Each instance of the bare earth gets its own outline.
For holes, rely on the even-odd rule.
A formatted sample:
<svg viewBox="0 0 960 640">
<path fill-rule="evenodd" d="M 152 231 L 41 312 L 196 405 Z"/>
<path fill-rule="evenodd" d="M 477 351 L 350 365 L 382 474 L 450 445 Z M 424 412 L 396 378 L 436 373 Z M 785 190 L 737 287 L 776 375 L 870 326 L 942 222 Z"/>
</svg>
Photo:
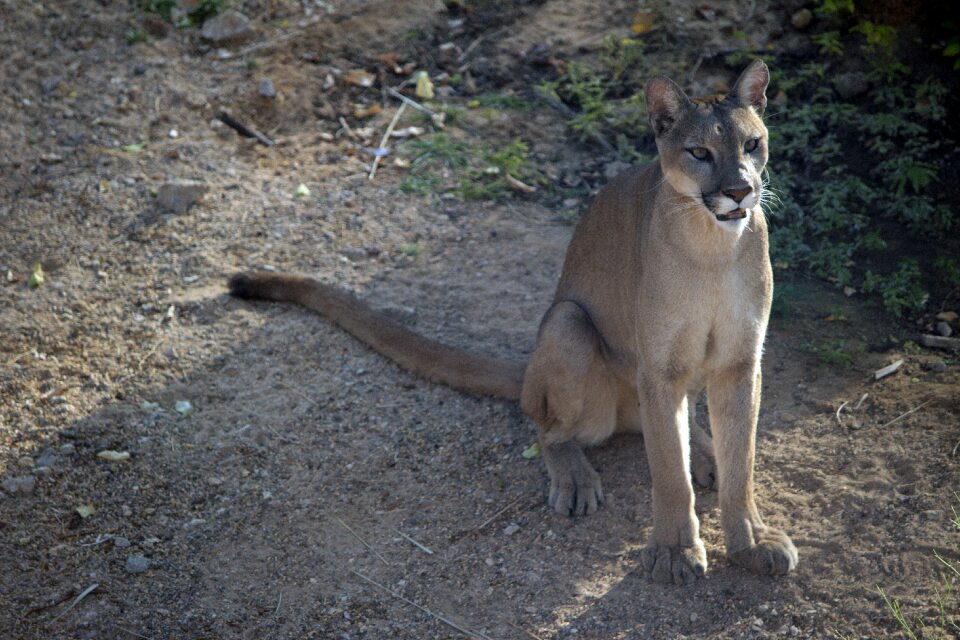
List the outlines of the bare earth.
<svg viewBox="0 0 960 640">
<path fill-rule="evenodd" d="M 595 516 L 565 519 L 546 508 L 543 463 L 520 455 L 535 439 L 533 427 L 513 404 L 468 396 L 417 380 L 320 318 L 288 306 L 244 303 L 226 297 L 224 282 L 233 271 L 269 265 L 343 284 L 421 333 L 495 355 L 528 354 L 552 291 L 572 228 L 558 203 L 537 196 L 476 203 L 404 193 L 397 187 L 405 171 L 388 159 L 371 182 L 363 146 L 376 146 L 399 103 L 387 98 L 380 114 L 362 122 L 351 116 L 354 102 L 381 103 L 380 90 L 349 87 L 335 71 L 377 67 L 367 57 L 395 50 L 419 64 L 442 55 L 434 44 L 455 38 L 463 51 L 482 33 L 453 38 L 441 3 L 413 0 L 243 3 L 254 22 L 252 38 L 221 50 L 202 45 L 196 29 L 173 29 L 128 46 L 126 34 L 140 23 L 126 3 L 0 3 L 0 394 L 0 479 L 33 477 L 33 489 L 0 491 L 0 638 L 658 638 L 891 637 L 899 630 L 876 587 L 901 601 L 908 616 L 933 622 L 942 569 L 933 551 L 957 561 L 959 535 L 950 521 L 958 474 L 960 384 L 955 356 L 901 346 L 917 335 L 821 284 L 797 280 L 789 311 L 773 318 L 767 346 L 757 465 L 759 504 L 768 523 L 790 532 L 801 554 L 797 572 L 780 579 L 758 578 L 730 565 L 724 557 L 715 493 L 698 491 L 696 503 L 711 566 L 707 578 L 686 589 L 649 583 L 639 566 L 639 553 L 650 527 L 650 479 L 641 438 L 620 437 L 591 453 L 609 498 Z M 615 2 L 603 13 L 584 0 L 555 0 L 517 10 L 466 54 L 484 91 L 497 87 L 532 45 L 549 40 L 563 56 L 588 55 L 606 33 L 626 34 L 635 3 Z M 448 133 L 471 144 L 524 137 L 546 175 L 598 171 L 592 149 L 576 144 L 560 113 L 543 106 L 532 112 L 470 110 Z M 159 210 L 150 192 L 172 177 L 201 179 L 210 187 L 203 199 L 182 216 Z M 711 33 L 682 3 L 662 2 L 665 30 L 708 47 Z M 278 141 L 269 149 L 211 122 L 224 106 Z M 850 364 L 824 365 L 806 345 L 841 342 L 854 354 Z M 788 25 L 792 4 L 757 2 L 766 25 Z M 353 145 L 338 115 L 354 128 L 373 127 L 373 140 Z M 871 372 L 902 358 L 900 371 L 875 383 Z M 664 69 L 690 69 L 697 55 L 664 60 Z M 32 264 L 44 265 L 46 284 L 27 287 Z M 258 97 L 259 79 L 272 78 L 278 97 Z M 131 454 L 113 463 L 96 455 L 107 449 Z M 738 3 L 715 3 L 729 22 Z M 399 126 L 425 123 L 411 109 Z M 188 417 L 174 409 L 184 399 L 194 408 Z M 293 196 L 301 182 L 312 195 Z"/>
</svg>

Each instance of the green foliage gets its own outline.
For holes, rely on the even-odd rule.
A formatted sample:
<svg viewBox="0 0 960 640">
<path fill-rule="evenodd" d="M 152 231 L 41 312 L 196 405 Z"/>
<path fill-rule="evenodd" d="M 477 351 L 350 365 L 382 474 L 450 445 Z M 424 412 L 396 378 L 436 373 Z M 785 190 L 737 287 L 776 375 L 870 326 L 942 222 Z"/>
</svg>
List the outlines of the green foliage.
<svg viewBox="0 0 960 640">
<path fill-rule="evenodd" d="M 830 55 L 841 56 L 844 52 L 844 47 L 841 39 L 841 35 L 839 31 L 828 31 L 815 35 L 812 39 L 819 47 L 819 53 L 822 55 Z"/>
<path fill-rule="evenodd" d="M 432 167 L 445 166 L 449 168 L 462 168 L 468 165 L 467 145 L 450 138 L 446 133 L 437 133 L 428 138 L 417 139 L 409 143 L 408 150 L 414 157 L 411 168 L 414 173 Z"/>
<path fill-rule="evenodd" d="M 515 139 L 498 151 L 489 151 L 484 154 L 485 167 L 470 172 L 460 181 L 459 190 L 464 199 L 475 200 L 495 199 L 513 194 L 508 183 L 506 176 L 510 176 L 516 179 L 522 178 L 529 151 L 528 145 L 520 139 Z"/>
<path fill-rule="evenodd" d="M 171 18 L 172 12 L 176 5 L 176 0 L 142 0 L 140 4 L 142 10 L 147 13 L 156 15 L 168 20 Z"/>
<path fill-rule="evenodd" d="M 822 17 L 830 19 L 837 19 L 853 15 L 855 7 L 854 0 L 818 0 L 817 4 L 816 13 Z"/>
<path fill-rule="evenodd" d="M 827 366 L 847 366 L 851 364 L 852 360 L 851 355 L 847 352 L 845 343 L 841 342 L 827 344 L 806 344 L 801 346 L 801 350 L 814 355 L 821 364 Z"/>
<path fill-rule="evenodd" d="M 126 44 L 131 45 L 141 42 L 146 41 L 148 37 L 144 31 L 138 30 L 129 30 L 126 35 Z"/>
<path fill-rule="evenodd" d="M 789 74 L 773 72 L 773 91 L 782 90 L 790 96 L 790 108 L 767 119 L 772 143 L 768 188 L 781 196 L 782 204 L 770 208 L 772 214 L 771 255 L 778 268 L 801 267 L 839 285 L 860 285 L 864 292 L 876 294 L 888 311 L 899 316 L 920 311 L 929 297 L 924 285 L 932 256 L 924 255 L 892 262 L 886 253 L 880 263 L 887 266 L 882 272 L 864 272 L 863 262 L 874 259 L 896 239 L 896 247 L 901 250 L 931 242 L 949 243 L 958 219 L 949 205 L 938 201 L 939 181 L 945 167 L 941 132 L 945 125 L 947 89 L 934 78 L 919 79 L 908 68 L 885 54 L 875 53 L 866 79 L 872 88 L 864 96 L 844 101 L 833 91 L 823 65 L 811 64 Z M 886 30 L 873 27 L 860 28 L 873 42 L 863 44 L 865 53 L 892 46 Z"/>
<path fill-rule="evenodd" d="M 201 0 L 194 9 L 187 14 L 192 24 L 196 25 L 200 25 L 208 18 L 222 13 L 227 7 L 227 0 Z"/>
<path fill-rule="evenodd" d="M 862 287 L 865 292 L 872 293 L 878 293 L 882 298 L 884 307 L 894 315 L 901 316 L 906 312 L 919 310 L 926 304 L 929 294 L 925 291 L 920 282 L 921 272 L 918 263 L 912 259 L 906 259 L 900 263 L 898 268 L 894 273 L 883 276 L 867 271 Z"/>
<path fill-rule="evenodd" d="M 539 93 L 549 101 L 562 103 L 574 110 L 568 123 L 581 140 L 603 140 L 608 147 L 614 147 L 621 156 L 633 160 L 638 140 L 646 136 L 647 130 L 641 90 L 625 93 L 626 87 L 642 87 L 648 71 L 641 42 L 633 39 L 619 39 L 611 36 L 605 39 L 599 67 L 594 69 L 575 61 L 568 62 L 565 73 L 555 80 L 543 82 L 538 88 Z"/>
</svg>

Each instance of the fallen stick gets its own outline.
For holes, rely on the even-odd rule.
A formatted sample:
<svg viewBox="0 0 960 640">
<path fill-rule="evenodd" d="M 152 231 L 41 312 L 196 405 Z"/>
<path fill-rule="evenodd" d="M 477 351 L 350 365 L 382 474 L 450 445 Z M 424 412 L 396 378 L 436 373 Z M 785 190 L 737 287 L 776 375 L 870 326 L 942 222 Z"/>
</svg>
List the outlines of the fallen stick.
<svg viewBox="0 0 960 640">
<path fill-rule="evenodd" d="M 70 611 L 82 600 L 100 586 L 99 583 L 93 583 L 77 596 L 70 605 L 59 614 L 50 620 L 49 623 L 51 624 L 56 621 Z"/>
<path fill-rule="evenodd" d="M 885 428 L 918 411 L 925 406 L 934 400 L 936 398 L 932 398 L 909 410 L 885 424 L 880 427 Z"/>
<path fill-rule="evenodd" d="M 221 111 L 216 117 L 219 120 L 239 133 L 242 137 L 254 138 L 267 147 L 271 147 L 275 144 L 270 138 L 255 129 L 236 120 L 225 111 Z"/>
<path fill-rule="evenodd" d="M 408 535 L 397 529 L 397 533 L 410 542 L 429 555 L 433 555 L 433 551 L 424 545 L 414 539 Z"/>
<path fill-rule="evenodd" d="M 357 533 L 340 518 L 336 516 L 334 516 L 337 521 L 349 532 L 368 549 L 380 559 L 385 564 L 389 566 L 392 564 L 383 556 L 378 552 Z"/>
<path fill-rule="evenodd" d="M 378 148 L 378 151 L 383 151 L 398 121 L 406 107 L 407 106 L 405 102 L 401 102 L 400 106 L 397 110 L 386 131 L 382 139 Z M 382 156 L 379 154 L 375 156 L 368 178 L 371 182 L 374 178 Z"/>
<path fill-rule="evenodd" d="M 426 107 L 402 94 L 398 91 L 390 87 L 385 88 L 389 94 L 404 103 L 422 112 L 426 113 L 432 117 L 436 117 L 440 115 L 436 112 L 431 110 Z"/>
<path fill-rule="evenodd" d="M 434 618 L 442 622 L 466 636 L 470 638 L 478 637 L 487 640 L 491 638 L 480 632 L 466 629 L 447 618 L 428 609 L 364 575 L 350 568 L 351 572 L 373 585 L 385 591 L 394 597 L 416 608 Z"/>
<path fill-rule="evenodd" d="M 920 343 L 924 346 L 932 348 L 937 348 L 953 350 L 960 350 L 960 339 L 933 335 L 925 334 L 920 336 Z"/>
</svg>

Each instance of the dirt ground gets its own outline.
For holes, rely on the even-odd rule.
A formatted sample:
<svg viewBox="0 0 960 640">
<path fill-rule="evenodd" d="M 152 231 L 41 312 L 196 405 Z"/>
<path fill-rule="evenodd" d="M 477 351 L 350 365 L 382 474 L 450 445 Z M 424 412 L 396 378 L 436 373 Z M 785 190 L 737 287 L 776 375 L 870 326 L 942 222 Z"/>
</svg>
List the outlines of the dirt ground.
<svg viewBox="0 0 960 640">
<path fill-rule="evenodd" d="M 0 475 L 0 638 L 751 638 L 896 637 L 900 629 L 876 588 L 899 600 L 908 618 L 937 623 L 935 604 L 944 587 L 935 551 L 957 561 L 960 536 L 950 520 L 957 503 L 960 388 L 956 356 L 912 347 L 918 333 L 815 281 L 792 280 L 787 307 L 772 319 L 767 345 L 757 464 L 758 498 L 765 520 L 791 534 L 801 554 L 797 571 L 777 580 L 750 575 L 725 560 L 715 493 L 697 491 L 697 508 L 711 568 L 706 578 L 687 588 L 649 583 L 638 562 L 650 525 L 650 477 L 640 438 L 620 437 L 590 453 L 603 479 L 608 502 L 590 518 L 565 519 L 547 509 L 543 463 L 520 455 L 535 439 L 533 427 L 514 404 L 466 395 L 415 379 L 324 320 L 289 306 L 245 303 L 226 296 L 224 280 L 238 269 L 269 266 L 342 284 L 421 333 L 495 355 L 528 354 L 558 274 L 578 203 L 536 195 L 481 202 L 416 195 L 398 189 L 406 170 L 386 159 L 373 181 L 368 179 L 370 155 L 400 104 L 378 90 L 350 86 L 343 76 L 352 69 L 378 70 L 370 56 L 397 51 L 401 61 L 442 68 L 444 42 L 453 41 L 474 73 L 478 91 L 519 90 L 531 73 L 523 55 L 545 42 L 558 57 L 589 56 L 606 33 L 626 35 L 638 2 L 611 2 L 603 12 L 585 0 L 524 3 L 458 25 L 440 2 L 418 1 L 236 2 L 254 21 L 250 38 L 213 48 L 193 29 L 174 29 L 139 19 L 127 4 L 87 0 L 42 4 L 0 0 Z M 470 111 L 447 131 L 465 140 L 524 138 L 547 179 L 579 184 L 584 198 L 603 181 L 604 157 L 574 140 L 559 112 L 543 106 L 534 110 Z M 693 71 L 680 84 L 706 87 L 716 78 L 690 49 L 721 50 L 723 28 L 750 20 L 758 40 L 789 46 L 793 2 L 756 2 L 750 15 L 723 2 L 709 21 L 682 2 L 647 3 L 660 16 L 659 37 L 683 44 L 663 60 L 664 69 Z M 171 178 L 201 179 L 210 190 L 180 216 L 158 208 L 152 193 Z M 213 118 L 224 107 L 277 140 L 272 148 L 239 136 Z M 829 363 L 809 345 L 844 343 L 853 361 Z M 356 103 L 384 107 L 370 119 L 353 118 Z M 900 359 L 896 374 L 873 382 L 873 371 Z M 31 266 L 41 261 L 44 286 L 28 287 Z M 262 78 L 272 79 L 277 97 L 258 96 Z M 442 99 L 463 107 L 470 98 L 456 91 Z M 106 461 L 102 451 L 128 452 L 128 460 Z M 423 123 L 412 108 L 399 126 Z M 144 41 L 128 43 L 130 30 L 149 33 Z M 301 182 L 312 194 L 293 195 Z"/>
</svg>

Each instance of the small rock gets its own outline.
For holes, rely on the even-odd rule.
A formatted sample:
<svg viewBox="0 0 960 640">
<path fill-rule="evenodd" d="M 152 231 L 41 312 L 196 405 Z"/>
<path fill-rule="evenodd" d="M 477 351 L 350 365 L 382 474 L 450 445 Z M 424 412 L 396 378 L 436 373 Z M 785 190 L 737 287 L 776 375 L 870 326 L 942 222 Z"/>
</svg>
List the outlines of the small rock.
<svg viewBox="0 0 960 640">
<path fill-rule="evenodd" d="M 689 616 L 689 620 L 694 623 L 698 621 L 698 616 L 695 612 L 691 612 Z"/>
<path fill-rule="evenodd" d="M 795 637 L 799 635 L 800 631 L 796 626 L 791 625 L 789 628 L 789 632 L 790 636 Z"/>
<path fill-rule="evenodd" d="M 126 537 L 120 536 L 113 536 L 112 540 L 113 544 L 116 548 L 127 548 L 131 545 L 130 541 Z"/>
<path fill-rule="evenodd" d="M 225 44 L 241 40 L 250 35 L 250 20 L 243 14 L 234 10 L 229 10 L 221 14 L 212 17 L 204 22 L 201 31 L 202 38 L 215 44 Z"/>
<path fill-rule="evenodd" d="M 13 477 L 8 478 L 1 483 L 0 487 L 10 495 L 33 495 L 36 484 L 36 478 L 31 475 L 27 476 Z"/>
<path fill-rule="evenodd" d="M 56 463 L 57 457 L 52 451 L 47 451 L 40 456 L 36 461 L 36 466 L 40 468 L 51 467 Z"/>
<path fill-rule="evenodd" d="M 346 247 L 341 250 L 341 254 L 352 262 L 356 262 L 364 260 L 369 257 L 366 249 L 355 247 Z"/>
<path fill-rule="evenodd" d="M 797 30 L 804 30 L 811 24 L 813 17 L 812 12 L 808 9 L 804 8 L 794 13 L 791 17 L 791 23 Z"/>
<path fill-rule="evenodd" d="M 944 311 L 946 312 L 941 312 L 936 315 L 936 320 L 947 322 L 953 324 L 957 323 L 958 319 L 958 314 L 953 311 Z"/>
<path fill-rule="evenodd" d="M 947 371 L 947 367 L 946 363 L 942 360 L 938 359 L 923 364 L 924 368 L 934 373 L 943 373 Z"/>
<path fill-rule="evenodd" d="M 76 453 L 76 449 L 74 443 L 65 443 L 60 448 L 60 453 L 65 456 L 71 456 Z"/>
<path fill-rule="evenodd" d="M 939 321 L 936 326 L 937 333 L 944 337 L 949 337 L 953 334 L 953 330 L 948 322 L 944 321 Z"/>
<path fill-rule="evenodd" d="M 272 98 L 276 97 L 276 91 L 274 86 L 271 80 L 267 78 L 263 78 L 258 84 L 258 94 L 263 97 L 268 98 Z"/>
<path fill-rule="evenodd" d="M 158 192 L 157 200 L 160 205 L 178 214 L 184 214 L 192 204 L 199 200 L 208 189 L 207 185 L 201 181 L 191 180 L 173 180 L 162 185 Z"/>
<path fill-rule="evenodd" d="M 508 536 L 514 535 L 516 533 L 520 530 L 520 526 L 514 523 L 515 524 L 511 524 L 504 528 L 503 533 Z"/>
<path fill-rule="evenodd" d="M 61 77 L 53 77 L 43 80 L 41 83 L 41 89 L 42 93 L 46 95 L 51 93 L 57 89 L 61 82 Z"/>
<path fill-rule="evenodd" d="M 147 570 L 151 565 L 151 561 L 142 555 L 136 554 L 128 557 L 125 564 L 125 570 L 129 573 L 141 573 Z"/>
<path fill-rule="evenodd" d="M 27 469 L 32 469 L 35 465 L 34 459 L 29 456 L 21 456 L 18 460 L 18 466 Z"/>
<path fill-rule="evenodd" d="M 848 100 L 869 91 L 869 84 L 866 74 L 861 72 L 850 72 L 837 75 L 833 82 L 834 86 L 841 99 Z"/>
</svg>

